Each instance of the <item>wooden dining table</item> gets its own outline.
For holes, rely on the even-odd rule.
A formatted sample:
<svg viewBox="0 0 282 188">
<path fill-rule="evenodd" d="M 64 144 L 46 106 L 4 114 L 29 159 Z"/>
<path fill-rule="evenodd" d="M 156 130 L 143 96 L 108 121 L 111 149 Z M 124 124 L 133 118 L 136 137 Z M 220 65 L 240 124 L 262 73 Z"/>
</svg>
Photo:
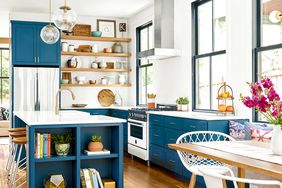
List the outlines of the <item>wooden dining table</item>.
<svg viewBox="0 0 282 188">
<path fill-rule="evenodd" d="M 246 174 L 246 170 L 252 171 L 258 174 L 269 176 L 277 180 L 282 181 L 282 165 L 277 163 L 266 161 L 259 159 L 252 158 L 226 151 L 219 150 L 212 147 L 190 143 L 183 143 L 179 144 L 169 144 L 168 147 L 172 149 L 200 156 L 205 158 L 209 158 L 238 168 L 238 177 L 245 178 Z M 245 144 L 251 146 L 255 146 L 270 149 L 270 143 L 265 143 L 254 141 L 234 141 L 241 144 Z M 241 188 L 245 187 L 245 183 L 239 183 L 237 187 Z M 230 142 L 227 141 L 223 144 L 230 143 Z"/>
</svg>

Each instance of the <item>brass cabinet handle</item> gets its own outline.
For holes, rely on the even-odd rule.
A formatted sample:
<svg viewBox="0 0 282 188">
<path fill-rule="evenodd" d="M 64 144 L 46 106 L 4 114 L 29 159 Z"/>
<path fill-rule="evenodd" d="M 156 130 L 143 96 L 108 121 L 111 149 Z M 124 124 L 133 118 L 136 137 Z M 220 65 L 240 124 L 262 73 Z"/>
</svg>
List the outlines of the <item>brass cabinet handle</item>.
<svg viewBox="0 0 282 188">
<path fill-rule="evenodd" d="M 176 125 L 176 123 L 175 122 L 171 122 L 168 124 L 172 125 Z"/>
<path fill-rule="evenodd" d="M 191 128 L 196 128 L 198 126 L 194 125 L 190 125 Z"/>
<path fill-rule="evenodd" d="M 159 137 L 159 135 L 155 134 L 154 135 L 154 136 Z"/>
<path fill-rule="evenodd" d="M 173 160 L 169 160 L 169 162 L 174 163 L 176 162 Z"/>
</svg>

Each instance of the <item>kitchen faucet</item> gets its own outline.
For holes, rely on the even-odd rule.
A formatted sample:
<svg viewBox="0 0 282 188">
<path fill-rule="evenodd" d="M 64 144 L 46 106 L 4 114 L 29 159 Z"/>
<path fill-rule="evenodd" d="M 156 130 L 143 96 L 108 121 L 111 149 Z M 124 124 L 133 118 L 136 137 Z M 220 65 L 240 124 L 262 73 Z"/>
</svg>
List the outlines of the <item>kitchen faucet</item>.
<svg viewBox="0 0 282 188">
<path fill-rule="evenodd" d="M 64 87 L 65 88 L 61 88 L 57 91 L 56 95 L 56 99 L 55 114 L 58 115 L 59 115 L 59 93 L 63 91 L 64 90 L 69 91 L 71 93 L 73 101 L 74 99 L 75 101 L 75 96 L 73 92 L 70 88 Z"/>
</svg>

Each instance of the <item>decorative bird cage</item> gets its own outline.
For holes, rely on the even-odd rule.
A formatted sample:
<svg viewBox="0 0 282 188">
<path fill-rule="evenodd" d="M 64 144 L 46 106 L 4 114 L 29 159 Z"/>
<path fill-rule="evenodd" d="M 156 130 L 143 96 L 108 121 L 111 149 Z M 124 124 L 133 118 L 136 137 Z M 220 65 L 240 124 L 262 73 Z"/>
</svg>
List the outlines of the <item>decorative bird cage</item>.
<svg viewBox="0 0 282 188">
<path fill-rule="evenodd" d="M 233 91 L 231 87 L 224 82 L 223 81 L 223 85 L 218 89 L 218 94 L 217 98 L 218 102 L 218 114 L 221 114 L 226 115 L 231 114 L 235 115 L 234 102 Z"/>
</svg>

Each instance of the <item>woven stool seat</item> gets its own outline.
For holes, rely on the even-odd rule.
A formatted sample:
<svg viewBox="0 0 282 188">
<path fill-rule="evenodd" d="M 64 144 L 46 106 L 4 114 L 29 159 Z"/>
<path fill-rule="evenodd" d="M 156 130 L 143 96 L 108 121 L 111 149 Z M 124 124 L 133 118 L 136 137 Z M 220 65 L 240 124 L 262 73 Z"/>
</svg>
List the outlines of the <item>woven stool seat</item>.
<svg viewBox="0 0 282 188">
<path fill-rule="evenodd" d="M 24 127 L 20 127 L 22 128 L 11 128 L 7 130 L 11 133 L 13 132 L 26 131 L 26 128 Z"/>
<path fill-rule="evenodd" d="M 27 138 L 25 137 L 17 137 L 19 138 L 15 138 L 13 139 L 13 143 L 18 144 L 26 144 L 27 142 Z"/>
<path fill-rule="evenodd" d="M 9 135 L 13 138 L 24 137 L 26 137 L 26 131 L 20 131 L 18 132 L 9 133 L 11 134 Z"/>
</svg>

